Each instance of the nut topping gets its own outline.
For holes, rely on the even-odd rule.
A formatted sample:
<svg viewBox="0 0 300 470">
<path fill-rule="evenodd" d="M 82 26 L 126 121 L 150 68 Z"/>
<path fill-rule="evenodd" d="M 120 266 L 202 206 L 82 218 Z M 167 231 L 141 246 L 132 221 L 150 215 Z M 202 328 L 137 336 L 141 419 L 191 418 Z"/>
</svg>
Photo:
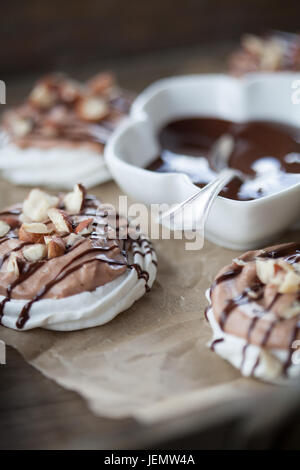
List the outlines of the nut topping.
<svg viewBox="0 0 300 470">
<path fill-rule="evenodd" d="M 265 284 L 269 284 L 271 280 L 275 277 L 275 264 L 274 260 L 268 259 L 269 260 L 257 259 L 256 261 L 256 265 L 257 275 L 261 282 Z"/>
<path fill-rule="evenodd" d="M 61 81 L 58 91 L 60 98 L 63 102 L 68 103 L 68 104 L 73 103 L 78 99 L 80 98 L 81 94 L 81 85 L 74 80 L 66 79 L 65 79 Z"/>
<path fill-rule="evenodd" d="M 43 243 L 45 235 L 50 233 L 50 229 L 45 224 L 41 223 L 31 223 L 29 224 L 23 223 L 19 230 L 19 239 L 26 242 L 35 243 Z"/>
<path fill-rule="evenodd" d="M 67 237 L 66 242 L 67 246 L 70 247 L 74 246 L 76 242 L 80 239 L 81 239 L 81 237 L 80 235 L 75 233 L 72 233 Z"/>
<path fill-rule="evenodd" d="M 299 301 L 295 301 L 290 307 L 280 312 L 280 317 L 283 318 L 288 319 L 300 314 L 300 303 Z"/>
<path fill-rule="evenodd" d="M 93 218 L 89 218 L 80 222 L 76 228 L 75 233 L 82 236 L 83 235 L 89 234 L 93 231 L 93 227 L 92 224 L 94 220 Z"/>
<path fill-rule="evenodd" d="M 264 40 L 256 36 L 252 35 L 246 35 L 242 40 L 242 45 L 244 49 L 259 60 L 261 69 L 266 70 L 276 70 L 280 67 L 280 63 L 283 56 L 284 51 L 280 42 L 274 38 L 269 40 Z"/>
<path fill-rule="evenodd" d="M 53 89 L 52 90 L 48 83 L 38 83 L 34 88 L 31 93 L 29 97 L 29 101 L 35 106 L 42 109 L 47 109 L 54 105 L 55 102 L 57 98 L 57 96 Z"/>
<path fill-rule="evenodd" d="M 18 259 L 17 254 L 13 252 L 9 257 L 6 268 L 7 272 L 14 273 L 18 278 L 20 273 L 19 268 Z"/>
<path fill-rule="evenodd" d="M 65 195 L 63 201 L 65 205 L 66 210 L 71 214 L 78 214 L 82 209 L 83 208 L 86 191 L 84 187 L 80 184 L 76 184 L 74 187 L 73 191 Z"/>
<path fill-rule="evenodd" d="M 2 220 L 0 220 L 0 237 L 4 237 L 10 230 L 11 227 L 6 222 Z"/>
<path fill-rule="evenodd" d="M 47 250 L 45 245 L 43 244 L 35 244 L 30 246 L 23 249 L 23 255 L 27 261 L 31 262 L 35 262 L 41 260 L 46 256 Z"/>
<path fill-rule="evenodd" d="M 247 50 L 250 54 L 252 54 L 255 56 L 262 56 L 264 52 L 264 41 L 259 37 L 255 36 L 251 34 L 247 34 L 242 37 L 242 45 L 246 51 Z"/>
<path fill-rule="evenodd" d="M 277 286 L 278 292 L 282 294 L 287 294 L 298 293 L 300 286 L 300 275 L 299 266 L 296 264 L 291 264 L 282 259 L 277 261 L 271 259 L 265 260 L 257 259 L 256 262 L 257 275 L 262 282 L 267 285 L 273 285 Z"/>
<path fill-rule="evenodd" d="M 66 247 L 65 243 L 63 239 L 57 236 L 52 236 L 54 237 L 45 237 L 45 241 L 47 249 L 47 255 L 48 259 L 51 259 L 62 255 L 65 253 Z"/>
<path fill-rule="evenodd" d="M 19 118 L 15 119 L 17 120 L 12 120 L 11 123 L 11 129 L 15 137 L 23 137 L 31 132 L 33 128 L 33 123 L 31 119 Z"/>
<path fill-rule="evenodd" d="M 93 122 L 97 122 L 105 117 L 109 113 L 109 109 L 107 103 L 102 98 L 98 97 L 90 96 L 92 97 L 83 97 L 78 103 L 76 107 L 76 111 L 78 115 L 82 120 L 93 123 Z"/>
<path fill-rule="evenodd" d="M 278 292 L 283 294 L 296 293 L 299 291 L 300 287 L 300 273 L 298 273 L 290 271 L 286 273 L 283 280 L 279 286 L 278 291 Z"/>
<path fill-rule="evenodd" d="M 88 88 L 92 91 L 92 93 L 97 95 L 106 93 L 108 90 L 112 89 L 115 83 L 114 82 L 114 77 L 109 73 L 99 73 L 90 80 L 89 80 L 87 84 Z"/>
<path fill-rule="evenodd" d="M 23 217 L 22 221 L 42 222 L 47 219 L 47 213 L 50 208 L 57 206 L 59 201 L 58 197 L 52 196 L 43 191 L 39 189 L 32 189 L 23 204 Z"/>
<path fill-rule="evenodd" d="M 48 210 L 48 216 L 53 223 L 56 229 L 59 233 L 70 233 L 73 231 L 72 222 L 70 217 L 68 213 L 62 210 L 56 208 L 52 208 Z"/>
</svg>

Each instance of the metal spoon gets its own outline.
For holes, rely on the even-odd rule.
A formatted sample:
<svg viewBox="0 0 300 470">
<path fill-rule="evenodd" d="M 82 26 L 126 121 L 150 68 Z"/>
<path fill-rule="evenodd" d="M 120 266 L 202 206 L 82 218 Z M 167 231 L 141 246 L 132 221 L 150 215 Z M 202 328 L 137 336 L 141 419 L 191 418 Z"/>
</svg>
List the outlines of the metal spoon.
<svg viewBox="0 0 300 470">
<path fill-rule="evenodd" d="M 244 181 L 245 177 L 240 171 L 228 168 L 228 164 L 229 158 L 232 153 L 234 146 L 234 138 L 228 134 L 224 134 L 217 140 L 211 149 L 208 157 L 211 162 L 214 169 L 219 173 L 217 177 L 197 193 L 191 196 L 181 203 L 174 207 L 160 214 L 158 218 L 158 222 L 164 225 L 168 226 L 168 228 L 175 231 L 176 230 L 182 229 L 182 221 L 183 211 L 189 205 L 197 211 L 197 215 L 196 220 L 193 220 L 193 226 L 184 228 L 191 230 L 196 229 L 199 227 L 203 228 L 213 202 L 216 197 L 229 181 L 235 177 L 238 177 Z M 180 220 L 176 227 L 175 215 Z"/>
</svg>

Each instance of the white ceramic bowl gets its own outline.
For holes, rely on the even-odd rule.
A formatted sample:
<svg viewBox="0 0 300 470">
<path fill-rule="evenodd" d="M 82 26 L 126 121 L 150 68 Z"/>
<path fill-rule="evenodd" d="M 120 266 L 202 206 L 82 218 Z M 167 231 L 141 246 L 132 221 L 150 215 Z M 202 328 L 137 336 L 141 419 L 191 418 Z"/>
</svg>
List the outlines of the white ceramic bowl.
<svg viewBox="0 0 300 470">
<path fill-rule="evenodd" d="M 224 75 L 195 75 L 169 78 L 158 81 L 141 93 L 133 103 L 130 116 L 114 133 L 105 149 L 106 162 L 114 178 L 124 192 L 134 200 L 146 203 L 174 203 L 181 202 L 199 190 L 186 175 L 175 173 L 158 173 L 143 169 L 160 153 L 156 134 L 166 123 L 182 117 L 201 116 L 221 118 L 239 122 L 250 120 L 263 120 L 276 121 L 300 127 L 300 104 L 292 104 L 293 82 L 300 79 L 300 74 L 292 73 L 277 73 L 275 74 L 250 74 L 241 80 Z M 262 246 L 276 239 L 280 234 L 300 220 L 300 183 L 276 194 L 251 201 L 237 201 L 218 196 L 214 203 L 206 223 L 205 236 L 216 243 L 229 248 L 245 250 Z"/>
</svg>

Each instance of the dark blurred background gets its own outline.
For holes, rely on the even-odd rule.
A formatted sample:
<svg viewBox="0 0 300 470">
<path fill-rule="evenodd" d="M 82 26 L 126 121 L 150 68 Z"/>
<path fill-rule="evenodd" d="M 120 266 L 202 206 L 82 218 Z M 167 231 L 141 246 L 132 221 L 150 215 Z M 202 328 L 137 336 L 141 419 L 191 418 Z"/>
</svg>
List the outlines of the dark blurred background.
<svg viewBox="0 0 300 470">
<path fill-rule="evenodd" d="M 299 0 L 153 0 L 74 0 L 70 1 L 56 0 L 49 1 L 31 0 L 21 1 L 11 0 L 4 3 L 0 34 L 0 70 L 2 75 L 13 74 L 35 70 L 61 69 L 77 64 L 84 64 L 106 59 L 129 57 L 144 53 L 191 46 L 202 46 L 229 41 L 237 41 L 242 33 L 247 32 L 259 33 L 272 28 L 293 31 L 299 30 L 300 6 Z"/>
</svg>

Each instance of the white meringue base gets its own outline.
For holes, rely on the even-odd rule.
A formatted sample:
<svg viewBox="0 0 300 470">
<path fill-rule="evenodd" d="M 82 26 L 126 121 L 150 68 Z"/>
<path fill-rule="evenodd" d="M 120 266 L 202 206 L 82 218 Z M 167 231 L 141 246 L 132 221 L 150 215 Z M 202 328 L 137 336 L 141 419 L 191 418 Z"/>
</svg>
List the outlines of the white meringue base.
<svg viewBox="0 0 300 470">
<path fill-rule="evenodd" d="M 286 384 L 291 382 L 291 379 L 299 379 L 300 375 L 300 363 L 296 365 L 292 363 L 287 370 L 287 375 L 285 378 L 282 374 L 284 365 L 288 358 L 288 352 L 285 350 L 269 350 L 250 344 L 247 347 L 244 360 L 243 362 L 243 353 L 244 347 L 248 344 L 246 340 L 224 332 L 215 319 L 211 306 L 207 312 L 207 317 L 213 332 L 213 337 L 208 346 L 210 347 L 215 340 L 220 339 L 223 340 L 214 344 L 214 351 L 220 356 L 228 361 L 242 373 L 242 375 L 247 377 L 252 376 L 264 381 L 279 384 Z M 251 374 L 259 356 L 259 365 L 254 369 L 253 376 Z"/>
<path fill-rule="evenodd" d="M 29 313 L 30 317 L 24 326 L 22 330 L 17 330 L 16 323 L 23 306 L 29 301 L 13 299 L 6 304 L 4 310 L 4 315 L 2 319 L 2 324 L 7 327 L 20 331 L 28 330 L 39 327 L 51 330 L 64 331 L 70 331 L 88 328 L 104 324 L 110 321 L 120 313 L 130 307 L 134 302 L 145 294 L 145 279 L 138 279 L 137 273 L 135 269 L 131 269 L 126 271 L 123 275 L 111 282 L 99 287 L 95 291 L 89 292 L 85 292 L 72 296 L 60 299 L 42 299 L 34 303 L 31 308 Z M 133 242 L 133 250 L 137 249 L 146 256 L 139 254 L 134 254 L 133 259 L 133 263 L 138 263 L 142 270 L 149 272 L 148 286 L 151 287 L 155 279 L 157 269 L 153 261 L 157 261 L 155 252 L 149 253 L 147 246 L 139 246 Z M 0 295 L 0 302 L 5 298 Z"/>
<path fill-rule="evenodd" d="M 0 168 L 3 172 L 3 177 L 14 184 L 21 185 L 34 186 L 43 185 L 55 189 L 71 189 L 79 180 L 87 189 L 111 179 L 110 174 L 105 164 L 103 156 L 99 153 L 82 147 L 72 149 L 60 147 L 48 149 L 39 149 L 34 147 L 22 149 L 12 143 L 8 143 L 0 147 Z"/>
</svg>

